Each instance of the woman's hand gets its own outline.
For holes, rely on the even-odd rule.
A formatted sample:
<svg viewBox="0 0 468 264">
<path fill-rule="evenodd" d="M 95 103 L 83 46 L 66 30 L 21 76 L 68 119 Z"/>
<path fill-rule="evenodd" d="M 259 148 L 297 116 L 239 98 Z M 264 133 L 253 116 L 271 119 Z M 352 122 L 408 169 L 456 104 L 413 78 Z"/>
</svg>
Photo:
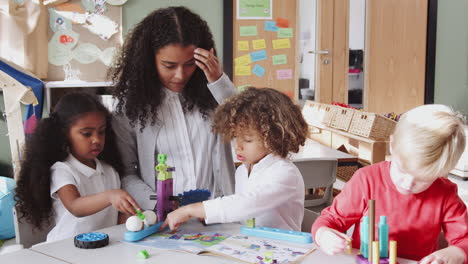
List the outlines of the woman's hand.
<svg viewBox="0 0 468 264">
<path fill-rule="evenodd" d="M 350 245 L 349 245 L 348 241 L 352 241 L 347 235 L 330 228 L 322 226 L 318 229 L 315 237 L 316 241 L 319 246 L 326 254 L 330 255 L 334 255 L 345 251 L 350 249 Z"/>
<path fill-rule="evenodd" d="M 138 205 L 131 195 L 127 192 L 121 189 L 113 189 L 108 191 L 107 192 L 109 201 L 113 207 L 117 209 L 120 212 L 130 215 L 135 215 L 136 213 L 135 208 L 140 210 Z"/>
<path fill-rule="evenodd" d="M 423 258 L 419 263 L 422 264 L 463 264 L 465 261 L 465 255 L 463 251 L 463 250 L 456 246 L 449 246 L 449 247 L 436 251 L 429 255 Z"/>
<path fill-rule="evenodd" d="M 217 58 L 214 54 L 214 49 L 212 48 L 208 51 L 204 49 L 200 48 L 196 48 L 194 52 L 195 52 L 194 56 L 196 60 L 195 62 L 198 67 L 202 69 L 209 83 L 215 82 L 216 81 L 221 77 L 223 72 L 220 64 Z"/>
</svg>

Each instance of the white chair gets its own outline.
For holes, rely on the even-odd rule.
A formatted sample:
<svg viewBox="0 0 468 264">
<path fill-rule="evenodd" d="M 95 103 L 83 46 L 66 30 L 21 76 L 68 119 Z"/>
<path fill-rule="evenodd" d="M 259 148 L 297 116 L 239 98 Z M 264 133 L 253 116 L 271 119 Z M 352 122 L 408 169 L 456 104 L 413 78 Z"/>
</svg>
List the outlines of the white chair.
<svg viewBox="0 0 468 264">
<path fill-rule="evenodd" d="M 325 188 L 323 195 L 306 194 L 304 205 L 304 217 L 301 230 L 304 232 L 310 232 L 313 223 L 320 214 L 321 210 L 330 205 L 333 199 L 333 185 L 336 180 L 337 163 L 337 159 L 330 158 L 328 159 L 306 159 L 294 160 L 294 164 L 298 167 L 303 177 L 306 190 L 315 190 L 318 188 Z"/>
<path fill-rule="evenodd" d="M 50 230 L 54 227 L 54 224 L 43 228 L 44 229 L 39 230 L 35 228 L 29 223 L 25 221 L 22 221 L 18 218 L 17 213 L 15 208 L 13 208 L 14 223 L 16 236 L 16 243 L 21 245 L 25 248 L 29 248 L 34 245 L 46 241 L 47 235 Z"/>
</svg>

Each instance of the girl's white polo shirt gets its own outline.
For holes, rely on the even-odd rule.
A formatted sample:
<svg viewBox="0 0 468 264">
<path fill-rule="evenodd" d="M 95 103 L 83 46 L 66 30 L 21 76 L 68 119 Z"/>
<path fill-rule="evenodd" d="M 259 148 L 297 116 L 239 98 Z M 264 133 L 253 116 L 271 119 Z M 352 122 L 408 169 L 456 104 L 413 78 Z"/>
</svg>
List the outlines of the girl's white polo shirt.
<svg viewBox="0 0 468 264">
<path fill-rule="evenodd" d="M 47 242 L 73 237 L 78 234 L 89 232 L 115 225 L 117 224 L 118 211 L 110 206 L 92 215 L 84 217 L 76 217 L 69 212 L 64 206 L 58 196 L 57 191 L 64 186 L 70 184 L 75 185 L 81 196 L 86 196 L 102 192 L 107 190 L 120 188 L 120 179 L 118 173 L 109 165 L 96 159 L 96 169 L 93 169 L 83 164 L 70 154 L 64 162 L 56 162 L 51 168 L 51 195 L 53 202 L 53 210 L 55 223 L 55 227 L 48 233 Z"/>
</svg>

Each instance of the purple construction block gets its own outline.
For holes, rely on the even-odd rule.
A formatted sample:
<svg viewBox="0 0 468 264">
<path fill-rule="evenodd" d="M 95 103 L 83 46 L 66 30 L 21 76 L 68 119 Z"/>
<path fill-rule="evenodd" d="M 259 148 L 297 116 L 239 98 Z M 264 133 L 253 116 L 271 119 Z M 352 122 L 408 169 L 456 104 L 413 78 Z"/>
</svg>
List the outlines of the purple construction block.
<svg viewBox="0 0 468 264">
<path fill-rule="evenodd" d="M 163 221 L 165 220 L 168 213 L 172 211 L 173 207 L 173 204 L 171 200 L 170 202 L 170 197 L 172 196 L 173 192 L 173 178 L 162 181 L 158 180 L 157 183 L 157 198 L 158 198 L 156 206 L 156 212 L 158 219 L 158 221 Z"/>
<path fill-rule="evenodd" d="M 357 264 L 372 264 L 372 262 L 368 262 L 367 258 L 365 258 L 365 257 L 361 255 L 357 255 L 356 260 L 357 258 Z M 387 258 L 380 258 L 380 262 L 378 263 L 383 264 L 389 264 L 389 259 Z M 398 262 L 396 263 L 398 264 Z"/>
</svg>

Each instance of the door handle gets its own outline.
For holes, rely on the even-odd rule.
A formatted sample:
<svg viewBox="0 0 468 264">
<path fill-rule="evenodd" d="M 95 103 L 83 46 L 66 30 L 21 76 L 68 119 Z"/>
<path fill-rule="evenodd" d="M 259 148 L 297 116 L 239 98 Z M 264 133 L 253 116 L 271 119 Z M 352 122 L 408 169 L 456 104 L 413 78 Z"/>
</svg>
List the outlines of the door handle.
<svg viewBox="0 0 468 264">
<path fill-rule="evenodd" d="M 319 50 L 315 51 L 316 50 L 308 51 L 308 53 L 316 54 L 329 55 L 329 50 L 327 49 L 323 50 Z"/>
</svg>

